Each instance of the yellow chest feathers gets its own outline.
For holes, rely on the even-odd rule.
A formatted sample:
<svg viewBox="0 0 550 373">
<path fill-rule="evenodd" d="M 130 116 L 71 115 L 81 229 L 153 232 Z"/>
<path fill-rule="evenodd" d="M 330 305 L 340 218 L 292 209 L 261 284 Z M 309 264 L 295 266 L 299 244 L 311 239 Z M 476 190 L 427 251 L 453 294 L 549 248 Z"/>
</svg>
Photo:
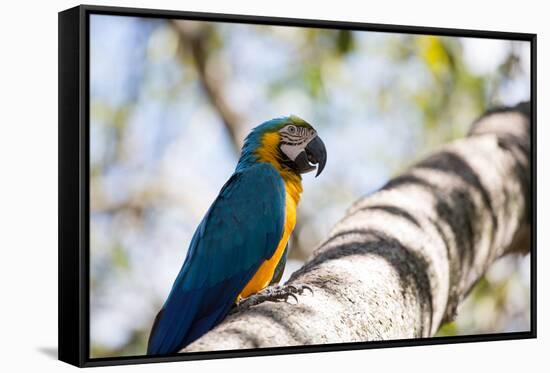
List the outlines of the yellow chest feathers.
<svg viewBox="0 0 550 373">
<path fill-rule="evenodd" d="M 267 133 L 262 138 L 261 145 L 256 152 L 256 154 L 261 162 L 264 162 L 272 164 L 280 174 L 284 180 L 286 192 L 286 199 L 287 215 L 289 207 L 291 207 L 295 222 L 295 211 L 296 207 L 299 202 L 302 189 L 301 177 L 292 170 L 282 165 L 278 156 L 279 152 L 278 147 L 280 139 L 280 134 L 276 133 Z"/>
<path fill-rule="evenodd" d="M 264 262 L 253 277 L 248 283 L 238 297 L 237 301 L 243 298 L 260 291 L 269 285 L 273 277 L 276 267 L 281 259 L 291 234 L 294 229 L 296 222 L 296 211 L 302 190 L 301 177 L 292 171 L 285 168 L 278 161 L 276 147 L 279 141 L 279 135 L 275 133 L 265 135 L 260 148 L 257 153 L 260 161 L 271 163 L 279 172 L 284 180 L 286 193 L 285 200 L 285 221 L 283 235 L 272 257 Z"/>
</svg>

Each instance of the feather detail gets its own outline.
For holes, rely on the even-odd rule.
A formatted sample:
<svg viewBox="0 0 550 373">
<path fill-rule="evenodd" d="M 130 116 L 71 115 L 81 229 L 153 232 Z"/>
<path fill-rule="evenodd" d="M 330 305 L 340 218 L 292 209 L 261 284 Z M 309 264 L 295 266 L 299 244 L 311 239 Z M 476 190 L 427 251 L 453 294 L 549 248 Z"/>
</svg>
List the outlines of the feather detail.
<svg viewBox="0 0 550 373">
<path fill-rule="evenodd" d="M 206 214 L 193 236 L 186 259 L 175 281 L 171 291 L 152 329 L 148 346 L 148 354 L 164 354 L 175 353 L 211 329 L 226 316 L 239 294 L 265 261 L 273 256 L 283 234 L 285 214 L 285 185 L 280 175 L 271 164 L 259 163 L 234 174 L 223 187 L 219 195 Z"/>
</svg>

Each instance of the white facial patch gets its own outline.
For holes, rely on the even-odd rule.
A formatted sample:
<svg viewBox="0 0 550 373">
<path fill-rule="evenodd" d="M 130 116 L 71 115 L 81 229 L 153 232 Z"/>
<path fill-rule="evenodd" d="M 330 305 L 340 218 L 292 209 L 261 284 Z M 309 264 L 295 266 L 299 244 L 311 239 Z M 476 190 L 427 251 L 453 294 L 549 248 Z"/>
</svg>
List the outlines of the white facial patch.
<svg viewBox="0 0 550 373">
<path fill-rule="evenodd" d="M 284 127 L 279 131 L 281 138 L 281 142 L 280 149 L 290 160 L 295 161 L 297 156 L 302 152 L 311 141 L 315 138 L 316 134 L 315 130 L 301 127 L 297 127 L 293 125 L 288 125 Z"/>
<path fill-rule="evenodd" d="M 280 146 L 281 151 L 291 160 L 294 161 L 300 152 L 304 151 L 304 150 L 307 145 L 312 139 L 310 139 L 298 145 L 296 145 L 284 144 Z"/>
</svg>

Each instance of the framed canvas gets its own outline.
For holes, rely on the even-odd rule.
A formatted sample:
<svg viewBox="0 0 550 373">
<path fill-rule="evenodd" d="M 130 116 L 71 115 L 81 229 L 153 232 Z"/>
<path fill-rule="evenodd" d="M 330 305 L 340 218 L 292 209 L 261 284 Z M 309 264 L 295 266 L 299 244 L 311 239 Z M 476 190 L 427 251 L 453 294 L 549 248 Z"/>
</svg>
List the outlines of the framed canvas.
<svg viewBox="0 0 550 373">
<path fill-rule="evenodd" d="M 127 8 L 80 6 L 59 13 L 59 360 L 82 367 L 108 365 L 530 338 L 536 337 L 536 139 L 536 35 L 532 34 Z"/>
</svg>

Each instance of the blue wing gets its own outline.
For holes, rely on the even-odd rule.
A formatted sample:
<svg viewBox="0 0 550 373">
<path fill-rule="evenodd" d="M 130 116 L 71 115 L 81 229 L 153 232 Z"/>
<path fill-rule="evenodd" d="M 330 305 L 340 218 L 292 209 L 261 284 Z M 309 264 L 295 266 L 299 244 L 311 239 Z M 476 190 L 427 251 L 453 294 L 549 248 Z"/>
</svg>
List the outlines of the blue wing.
<svg viewBox="0 0 550 373">
<path fill-rule="evenodd" d="M 199 225 L 192 239 L 186 259 L 163 307 L 157 316 L 149 338 L 147 354 L 166 354 L 176 352 L 211 329 L 226 316 L 239 294 L 264 261 L 273 255 L 283 234 L 285 210 L 285 190 L 283 181 L 278 172 L 269 163 L 259 163 L 236 173 L 229 179 Z"/>
<path fill-rule="evenodd" d="M 286 264 L 288 253 L 288 242 L 281 257 L 275 269 L 270 285 L 275 285 L 279 283 L 283 275 Z"/>
</svg>

